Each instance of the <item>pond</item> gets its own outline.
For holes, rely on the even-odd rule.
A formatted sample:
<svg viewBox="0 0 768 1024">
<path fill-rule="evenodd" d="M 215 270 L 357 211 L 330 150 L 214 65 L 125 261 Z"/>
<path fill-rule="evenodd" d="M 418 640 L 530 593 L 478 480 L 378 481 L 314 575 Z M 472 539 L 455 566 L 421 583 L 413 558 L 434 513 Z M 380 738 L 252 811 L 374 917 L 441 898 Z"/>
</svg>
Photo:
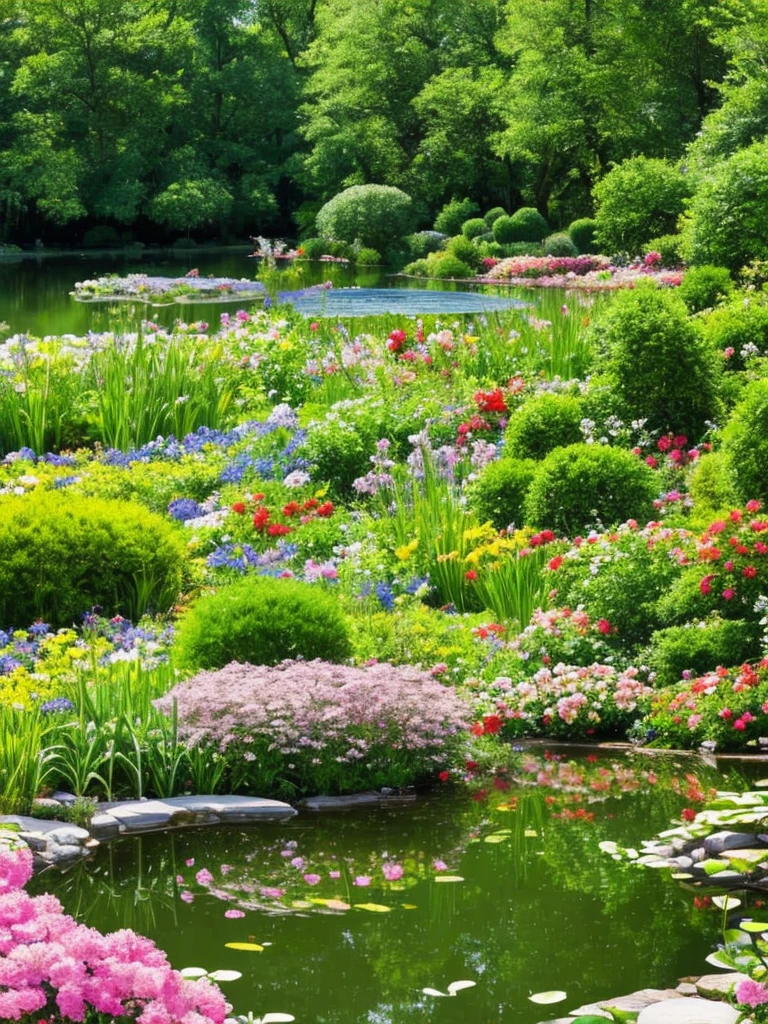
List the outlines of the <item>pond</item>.
<svg viewBox="0 0 768 1024">
<path fill-rule="evenodd" d="M 597 848 L 602 839 L 635 846 L 659 830 L 710 787 L 739 785 L 694 760 L 589 758 L 570 764 L 539 755 L 524 757 L 521 772 L 530 784 L 473 793 L 443 792 L 400 807 L 321 815 L 304 812 L 287 824 L 128 838 L 102 847 L 93 860 L 64 874 L 46 873 L 32 881 L 33 892 L 52 891 L 78 919 L 106 931 L 130 926 L 156 940 L 176 967 L 240 970 L 242 978 L 224 987 L 237 1013 L 283 1012 L 316 1024 L 407 1024 L 425 1020 L 455 1024 L 468 1020 L 532 1024 L 592 1000 L 624 994 L 640 988 L 674 986 L 682 975 L 700 974 L 718 933 L 719 915 L 696 909 L 693 891 L 663 873 L 615 861 Z M 553 989 L 566 990 L 569 999 L 552 1009 L 529 1002 L 529 994 Z M 477 984 L 449 1000 L 421 993 L 465 978 Z"/>
<path fill-rule="evenodd" d="M 62 333 L 83 335 L 89 330 L 102 331 L 148 318 L 168 327 L 179 317 L 189 322 L 200 320 L 216 323 L 221 312 L 252 307 L 253 300 L 234 299 L 228 302 L 188 302 L 157 308 L 142 303 L 76 302 L 69 294 L 76 282 L 106 274 L 147 273 L 181 278 L 194 268 L 202 276 L 254 278 L 258 266 L 245 249 L 205 252 L 171 253 L 132 257 L 122 253 L 52 257 L 0 259 L 0 321 L 8 324 L 12 333 L 26 332 L 39 336 Z M 285 276 L 291 290 L 331 280 L 335 289 L 362 288 L 366 293 L 323 291 L 300 302 L 299 309 L 308 315 L 362 315 L 385 312 L 425 313 L 440 312 L 479 312 L 485 309 L 506 309 L 523 303 L 510 298 L 510 289 L 503 289 L 504 297 L 485 295 L 477 289 L 472 297 L 446 303 L 448 293 L 457 290 L 457 285 L 444 282 L 426 282 L 395 277 L 383 267 L 353 269 L 342 265 L 319 263 L 296 264 Z M 419 290 L 419 300 L 404 307 L 401 296 L 405 290 Z M 357 303 L 351 309 L 350 298 Z"/>
</svg>

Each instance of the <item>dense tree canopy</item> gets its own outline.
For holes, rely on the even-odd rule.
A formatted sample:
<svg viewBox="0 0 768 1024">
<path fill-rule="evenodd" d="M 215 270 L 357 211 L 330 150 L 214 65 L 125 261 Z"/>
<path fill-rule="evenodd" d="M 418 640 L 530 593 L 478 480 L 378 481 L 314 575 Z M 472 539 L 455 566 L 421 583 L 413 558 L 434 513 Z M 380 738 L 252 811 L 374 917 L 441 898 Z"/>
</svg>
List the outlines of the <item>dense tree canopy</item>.
<svg viewBox="0 0 768 1024">
<path fill-rule="evenodd" d="M 637 156 L 680 162 L 693 179 L 768 133 L 768 0 L 471 0 L 187 0 L 5 0 L 0 17 L 0 240 L 79 242 L 86 231 L 104 227 L 126 240 L 166 239 L 191 232 L 199 237 L 242 237 L 252 233 L 312 231 L 316 210 L 345 187 L 373 183 L 399 187 L 412 196 L 423 227 L 451 197 L 474 199 L 480 208 L 534 206 L 555 229 L 594 212 L 593 188 L 613 165 Z"/>
</svg>

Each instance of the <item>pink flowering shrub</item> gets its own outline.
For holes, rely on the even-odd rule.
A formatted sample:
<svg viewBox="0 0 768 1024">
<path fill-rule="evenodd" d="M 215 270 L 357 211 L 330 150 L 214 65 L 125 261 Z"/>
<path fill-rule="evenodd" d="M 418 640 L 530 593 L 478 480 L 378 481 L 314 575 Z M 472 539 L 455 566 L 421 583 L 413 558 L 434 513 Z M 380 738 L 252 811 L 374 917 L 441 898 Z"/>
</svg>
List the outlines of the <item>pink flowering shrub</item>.
<svg viewBox="0 0 768 1024">
<path fill-rule="evenodd" d="M 529 677 L 516 681 L 509 677 L 500 677 L 488 684 L 476 683 L 476 708 L 478 719 L 471 729 L 474 734 L 501 733 L 509 737 L 544 735 L 551 737 L 576 738 L 623 735 L 631 724 L 643 714 L 653 691 L 641 677 L 640 669 L 630 667 L 621 672 L 611 665 L 597 664 L 581 667 L 571 666 L 560 663 L 551 668 L 545 665 Z"/>
<path fill-rule="evenodd" d="M 458 756 L 467 728 L 468 709 L 457 693 L 418 669 L 381 664 L 358 668 L 317 661 L 285 662 L 273 667 L 233 663 L 216 672 L 202 672 L 179 685 L 156 704 L 168 712 L 176 700 L 180 730 L 189 745 L 216 749 L 226 756 L 229 791 L 271 793 L 280 791 L 338 793 L 383 786 L 404 786 L 433 776 Z"/>
<path fill-rule="evenodd" d="M 681 284 L 684 276 L 682 271 L 667 271 L 660 269 L 657 263 L 643 260 L 626 267 L 615 267 L 606 256 L 583 255 L 575 257 L 539 257 L 529 256 L 511 257 L 500 261 L 490 268 L 485 276 L 487 280 L 501 281 L 522 286 L 577 289 L 588 291 L 602 291 L 623 288 L 634 288 L 638 281 L 650 278 L 663 287 L 676 287 Z"/>
<path fill-rule="evenodd" d="M 768 658 L 755 665 L 746 664 L 734 669 L 720 668 L 707 674 L 658 691 L 653 696 L 648 712 L 636 732 L 637 737 L 654 745 L 681 748 L 699 747 L 703 741 L 715 742 L 718 750 L 738 750 L 762 736 L 768 736 Z"/>
<path fill-rule="evenodd" d="M 223 1024 L 227 1006 L 219 990 L 206 980 L 187 981 L 171 968 L 164 953 L 149 940 L 125 929 L 105 936 L 80 924 L 64 913 L 58 900 L 50 894 L 32 897 L 22 890 L 32 874 L 32 855 L 26 848 L 0 850 L 0 1020 L 21 1021 L 36 1013 L 52 1024 L 61 1022 L 136 1021 L 145 1024 Z"/>
</svg>

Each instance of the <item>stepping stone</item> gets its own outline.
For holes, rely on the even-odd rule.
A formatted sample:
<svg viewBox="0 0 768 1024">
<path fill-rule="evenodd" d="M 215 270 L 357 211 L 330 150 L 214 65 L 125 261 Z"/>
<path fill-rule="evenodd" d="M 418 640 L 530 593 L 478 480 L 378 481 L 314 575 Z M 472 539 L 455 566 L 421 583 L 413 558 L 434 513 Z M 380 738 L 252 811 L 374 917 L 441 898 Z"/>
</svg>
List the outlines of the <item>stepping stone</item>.
<svg viewBox="0 0 768 1024">
<path fill-rule="evenodd" d="M 641 1011 L 637 1019 L 637 1024 L 737 1024 L 740 1018 L 740 1012 L 725 1003 L 693 998 L 679 998 L 674 1000 L 666 1000 L 652 1004 Z"/>
<path fill-rule="evenodd" d="M 713 999 L 726 998 L 734 987 L 742 981 L 747 980 L 747 976 L 739 972 L 728 972 L 717 974 L 711 974 L 703 976 L 696 981 L 696 989 L 699 995 Z"/>
<path fill-rule="evenodd" d="M 628 995 L 597 1001 L 591 1004 L 586 1004 L 570 1012 L 574 1015 L 596 1015 L 612 1019 L 610 1009 L 621 1010 L 635 1013 L 652 1004 L 660 1001 L 684 998 L 677 990 L 671 989 L 660 990 L 654 989 L 644 989 Z"/>
<path fill-rule="evenodd" d="M 263 798 L 222 795 L 218 796 L 202 796 L 176 797 L 160 800 L 131 801 L 103 805 L 109 816 L 117 821 L 121 833 L 135 833 L 216 823 L 234 822 L 238 824 L 285 820 L 296 815 L 296 810 L 284 802 Z"/>
<path fill-rule="evenodd" d="M 753 847 L 757 837 L 753 834 L 724 831 L 720 831 L 708 836 L 704 841 L 704 847 L 707 853 L 711 855 L 715 855 L 731 850 Z"/>
</svg>

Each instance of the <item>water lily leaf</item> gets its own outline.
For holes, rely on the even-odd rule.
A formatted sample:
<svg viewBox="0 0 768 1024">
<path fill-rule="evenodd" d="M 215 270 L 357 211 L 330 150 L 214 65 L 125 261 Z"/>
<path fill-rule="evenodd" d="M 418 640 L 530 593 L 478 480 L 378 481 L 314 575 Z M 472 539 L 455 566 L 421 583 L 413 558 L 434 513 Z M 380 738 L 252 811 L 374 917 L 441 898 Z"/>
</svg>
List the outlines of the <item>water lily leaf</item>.
<svg viewBox="0 0 768 1024">
<path fill-rule="evenodd" d="M 183 969 L 179 972 L 183 978 L 190 980 L 196 979 L 207 976 L 209 974 L 205 969 L 197 967 L 188 967 Z"/>
<path fill-rule="evenodd" d="M 401 904 L 401 907 L 406 910 L 413 910 L 417 909 L 417 905 L 407 904 Z"/>
<path fill-rule="evenodd" d="M 437 875 L 434 879 L 435 882 L 442 883 L 446 883 L 463 882 L 464 880 L 463 876 L 451 875 Z"/>
<path fill-rule="evenodd" d="M 288 1024 L 296 1020 L 292 1015 L 281 1013 L 268 1013 L 261 1018 L 261 1024 Z"/>
<path fill-rule="evenodd" d="M 345 911 L 351 909 L 351 905 L 339 899 L 320 898 L 311 898 L 308 902 L 318 905 L 324 906 L 333 910 Z"/>
<path fill-rule="evenodd" d="M 526 829 L 524 833 L 525 837 L 537 837 L 538 835 L 537 831 L 534 829 Z"/>
<path fill-rule="evenodd" d="M 675 880 L 685 880 L 689 879 L 694 876 L 687 872 L 676 872 L 671 875 L 671 878 Z"/>
<path fill-rule="evenodd" d="M 367 903 L 363 904 L 355 904 L 355 908 L 378 913 L 389 912 L 392 908 L 384 905 L 373 903 Z"/>
<path fill-rule="evenodd" d="M 705 958 L 707 963 L 724 970 L 733 970 L 733 966 L 731 962 L 727 962 L 720 952 L 717 952 L 710 954 Z"/>
<path fill-rule="evenodd" d="M 528 997 L 530 1001 L 537 1004 L 546 1005 L 552 1004 L 563 1001 L 567 998 L 567 993 L 562 991 L 553 990 L 534 994 Z"/>
<path fill-rule="evenodd" d="M 249 951 L 260 952 L 264 950 L 264 946 L 259 944 L 243 942 L 231 942 L 225 944 L 226 948 L 229 948 L 242 951 Z"/>
<path fill-rule="evenodd" d="M 444 997 L 448 994 L 435 989 L 431 988 L 422 989 L 423 994 L 435 997 Z"/>
<path fill-rule="evenodd" d="M 501 843 L 507 840 L 509 836 L 503 835 L 490 835 L 485 837 L 484 842 L 488 844 L 496 844 Z"/>
<path fill-rule="evenodd" d="M 711 859 L 702 861 L 700 865 L 708 876 L 715 875 L 725 870 L 728 870 L 728 864 L 724 861 Z"/>
<path fill-rule="evenodd" d="M 723 938 L 725 943 L 729 945 L 751 945 L 751 940 L 748 934 L 739 929 L 728 929 L 723 932 Z"/>
<path fill-rule="evenodd" d="M 306 900 L 299 899 L 292 901 L 291 906 L 297 909 L 310 909 L 312 905 L 310 901 Z"/>
<path fill-rule="evenodd" d="M 448 991 L 449 995 L 454 996 L 459 991 L 476 986 L 476 982 L 469 980 L 463 980 L 450 983 L 448 986 Z"/>
<path fill-rule="evenodd" d="M 738 927 L 745 932 L 752 933 L 757 933 L 768 932 L 768 922 L 750 921 L 741 921 Z"/>
<path fill-rule="evenodd" d="M 242 977 L 242 973 L 238 971 L 221 969 L 210 973 L 208 977 L 217 982 L 225 982 L 238 980 Z"/>
<path fill-rule="evenodd" d="M 735 909 L 741 905 L 741 900 L 727 895 L 725 896 L 716 896 L 712 898 L 713 904 L 719 908 L 725 910 Z"/>
</svg>

